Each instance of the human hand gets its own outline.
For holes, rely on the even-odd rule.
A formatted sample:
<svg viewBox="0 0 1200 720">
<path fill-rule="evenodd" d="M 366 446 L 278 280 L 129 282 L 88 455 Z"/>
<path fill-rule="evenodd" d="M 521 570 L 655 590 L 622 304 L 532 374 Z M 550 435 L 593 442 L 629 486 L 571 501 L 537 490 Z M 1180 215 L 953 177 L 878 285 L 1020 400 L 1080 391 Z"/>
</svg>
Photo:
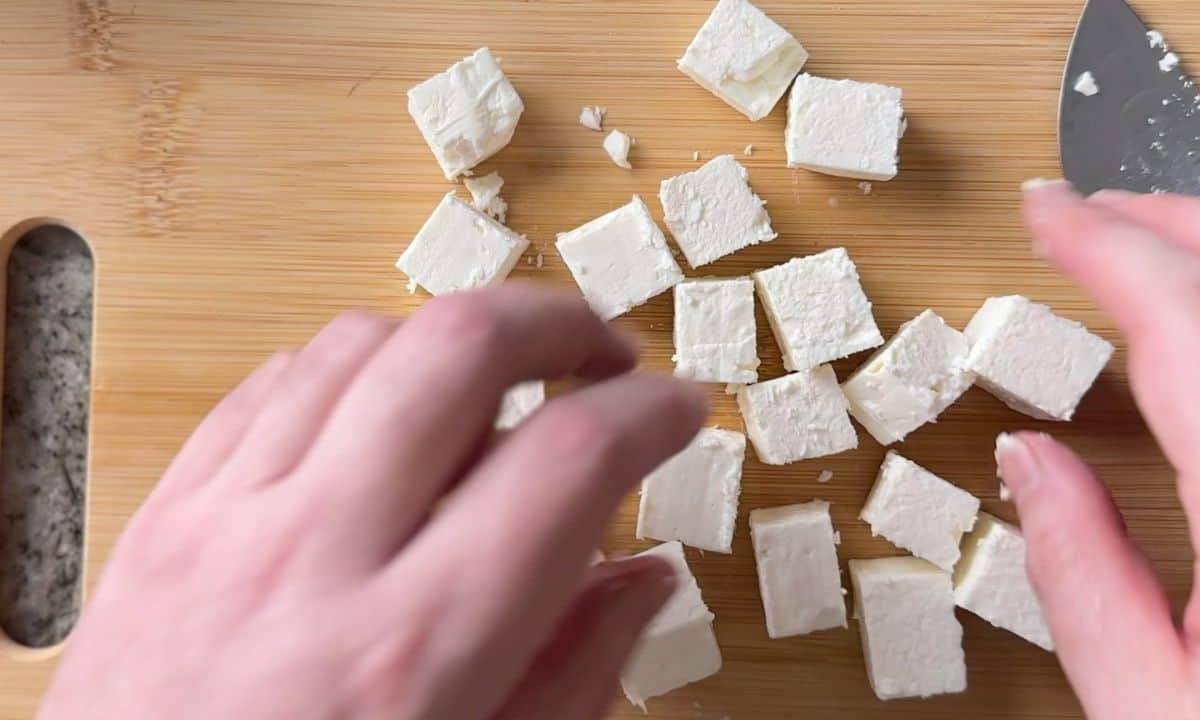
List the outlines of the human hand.
<svg viewBox="0 0 1200 720">
<path fill-rule="evenodd" d="M 631 343 L 597 318 L 577 299 L 516 284 L 476 293 L 437 298 L 402 323 L 357 311 L 338 317 L 297 353 L 275 355 L 221 402 L 197 429 L 118 542 L 51 685 L 39 716 L 45 720 L 97 718 L 323 718 L 550 719 L 599 717 L 613 698 L 620 669 L 642 628 L 671 593 L 671 567 L 660 561 L 641 558 L 587 568 L 612 513 L 629 487 L 691 440 L 707 413 L 700 391 L 671 377 L 631 374 L 637 356 Z M 503 391 L 521 380 L 571 376 L 587 383 L 548 403 L 514 432 L 497 436 L 491 429 Z"/>
<path fill-rule="evenodd" d="M 1042 605 L 1061 662 L 1089 717 L 1094 720 L 1140 718 L 1200 719 L 1200 596 L 1193 595 L 1180 628 L 1175 626 L 1165 592 L 1148 562 L 1133 544 L 1107 490 L 1088 467 L 1069 450 L 1044 435 L 1021 433 L 997 452 L 1001 477 L 1014 495 L 1027 544 L 1027 570 Z M 1200 544 L 1200 328 L 1200 201 L 1179 197 L 1104 191 L 1085 201 L 1063 182 L 1029 189 L 1023 212 L 1037 252 L 1080 283 L 1112 317 L 1128 340 L 1130 377 L 1137 403 L 1178 476 L 1178 492 L 1190 521 L 1193 546 Z"/>
</svg>

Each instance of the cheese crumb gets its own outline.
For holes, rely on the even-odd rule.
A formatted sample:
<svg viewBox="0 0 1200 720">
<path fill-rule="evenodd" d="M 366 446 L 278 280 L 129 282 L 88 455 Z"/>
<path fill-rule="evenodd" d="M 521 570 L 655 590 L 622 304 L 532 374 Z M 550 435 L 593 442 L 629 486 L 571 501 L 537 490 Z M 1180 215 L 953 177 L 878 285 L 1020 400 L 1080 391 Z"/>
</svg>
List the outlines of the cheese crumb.
<svg viewBox="0 0 1200 720">
<path fill-rule="evenodd" d="M 746 157 L 752 157 L 754 150 L 754 145 L 749 144 L 744 147 L 743 154 Z"/>
<path fill-rule="evenodd" d="M 1170 72 L 1176 69 L 1180 63 L 1180 58 L 1174 52 L 1167 52 L 1165 56 L 1159 61 L 1159 67 L 1162 72 Z"/>
<path fill-rule="evenodd" d="M 873 186 L 871 182 L 867 181 L 862 181 L 857 184 L 858 188 L 861 190 L 864 195 L 871 195 L 873 191 Z"/>
<path fill-rule="evenodd" d="M 606 108 L 598 106 L 584 106 L 581 110 L 579 121 L 582 126 L 594 131 L 602 131 L 603 127 L 603 120 L 606 113 Z"/>
<path fill-rule="evenodd" d="M 694 151 L 692 155 L 693 162 L 694 161 L 700 161 L 701 157 L 701 153 L 698 151 Z"/>
<path fill-rule="evenodd" d="M 544 261 L 544 257 L 542 253 L 538 253 L 536 257 L 536 266 L 539 270 L 543 267 Z"/>
<path fill-rule="evenodd" d="M 1096 95 L 1099 91 L 1099 87 L 1093 75 L 1090 71 L 1086 71 L 1079 75 L 1074 85 L 1074 90 L 1082 95 L 1090 97 Z"/>
<path fill-rule="evenodd" d="M 613 130 L 606 137 L 603 142 L 603 147 L 614 163 L 619 167 L 626 169 L 633 168 L 628 159 L 628 157 L 633 141 L 631 137 L 619 130 Z"/>
<path fill-rule="evenodd" d="M 502 223 L 506 222 L 507 203 L 499 194 L 505 182 L 498 172 L 493 172 L 481 177 L 464 177 L 464 184 L 472 197 L 472 204 L 474 208 L 489 215 Z"/>
<path fill-rule="evenodd" d="M 498 415 L 495 421 L 495 428 L 505 430 L 513 429 L 544 404 L 545 398 L 545 382 L 538 380 L 519 384 L 509 389 L 503 397 Z"/>
<path fill-rule="evenodd" d="M 1151 48 L 1162 48 L 1163 50 L 1167 50 L 1168 46 L 1161 32 L 1155 30 L 1151 30 L 1146 33 Z"/>
<path fill-rule="evenodd" d="M 817 478 L 817 482 L 822 484 L 830 482 L 834 476 L 834 472 L 828 469 L 823 469 L 819 474 Z"/>
</svg>

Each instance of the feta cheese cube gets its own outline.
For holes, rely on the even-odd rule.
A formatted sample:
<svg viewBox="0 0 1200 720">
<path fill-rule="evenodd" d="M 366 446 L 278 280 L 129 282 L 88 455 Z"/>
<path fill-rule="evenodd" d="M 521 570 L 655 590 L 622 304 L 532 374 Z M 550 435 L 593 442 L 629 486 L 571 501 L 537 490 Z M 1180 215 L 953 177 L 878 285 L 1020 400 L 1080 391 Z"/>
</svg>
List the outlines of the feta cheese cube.
<svg viewBox="0 0 1200 720">
<path fill-rule="evenodd" d="M 514 428 L 535 412 L 545 401 L 545 382 L 539 380 L 521 383 L 509 389 L 503 397 L 497 419 L 495 424 L 498 429 L 510 429 Z"/>
<path fill-rule="evenodd" d="M 980 513 L 976 527 L 963 542 L 963 555 L 954 572 L 954 592 L 957 605 L 979 616 L 993 625 L 1005 629 L 1046 650 L 1053 651 L 1054 645 L 1036 596 L 1026 574 L 1025 555 L 1025 542 L 1019 529 L 986 513 Z"/>
<path fill-rule="evenodd" d="M 1057 316 L 1046 306 L 1034 303 L 1022 296 L 1015 295 L 988 299 L 967 326 L 965 334 L 970 346 L 967 364 L 969 369 L 978 375 L 978 384 L 1017 411 L 1042 420 L 1070 421 L 1079 403 L 1110 359 L 1114 350 L 1110 343 L 1089 332 L 1079 323 Z"/>
<path fill-rule="evenodd" d="M 658 228 L 641 198 L 635 195 L 630 203 L 591 221 L 571 231 L 557 235 L 556 247 L 591 307 L 606 320 L 614 318 L 645 302 L 652 297 L 670 289 L 683 279 L 683 274 L 671 254 L 662 231 Z"/>
<path fill-rule="evenodd" d="M 530 243 L 527 238 L 514 232 L 456 197 L 452 191 L 446 195 L 397 261 L 395 266 L 413 281 L 434 295 L 440 295 L 498 284 L 508 276 Z"/>
<path fill-rule="evenodd" d="M 790 374 L 774 380 L 740 388 L 736 396 L 748 435 L 760 460 L 768 465 L 780 465 L 834 454 L 857 448 L 858 438 L 848 416 L 848 405 L 831 366 L 821 366 L 810 371 Z"/>
<path fill-rule="evenodd" d="M 708 264 L 748 246 L 770 241 L 777 237 L 762 201 L 749 187 L 747 170 L 730 155 L 720 155 L 698 169 L 663 181 L 660 187 L 660 200 L 664 211 L 665 223 L 693 269 Z"/>
<path fill-rule="evenodd" d="M 975 375 L 965 368 L 969 346 L 964 335 L 951 327 L 932 310 L 927 310 L 899 328 L 896 334 L 842 385 L 849 402 L 851 415 L 883 446 L 899 442 L 924 424 L 933 422 L 973 384 Z"/>
<path fill-rule="evenodd" d="M 649 538 L 664 541 L 676 540 L 699 549 L 722 553 L 731 553 L 736 520 L 746 439 L 741 433 L 712 428 L 701 430 L 689 446 L 666 462 L 642 481 L 636 534 L 638 539 Z"/>
<path fill-rule="evenodd" d="M 464 177 L 464 184 L 472 197 L 472 206 L 476 209 L 487 214 L 502 223 L 506 222 L 507 202 L 499 195 L 505 182 L 499 172 L 493 172 L 478 178 Z"/>
<path fill-rule="evenodd" d="M 720 0 L 677 64 L 679 69 L 700 85 L 755 122 L 768 115 L 807 60 L 808 54 L 798 40 L 746 0 Z"/>
<path fill-rule="evenodd" d="M 633 143 L 633 138 L 619 130 L 614 129 L 603 140 L 602 146 L 614 164 L 624 169 L 631 169 L 633 165 L 627 160 Z"/>
<path fill-rule="evenodd" d="M 785 368 L 791 371 L 805 371 L 822 364 L 882 345 L 884 341 L 872 314 L 872 306 L 862 289 L 856 268 L 844 248 L 835 248 L 816 255 L 793 259 L 787 263 L 753 273 L 758 293 L 777 341 L 782 351 Z"/>
<path fill-rule="evenodd" d="M 827 174 L 863 180 L 886 181 L 895 177 L 898 171 L 898 144 L 903 131 L 904 112 L 901 101 L 902 93 L 899 88 L 847 80 L 834 80 L 803 74 L 796 78 L 790 96 L 785 141 L 788 165 Z"/>
<path fill-rule="evenodd" d="M 705 605 L 697 582 L 687 564 L 682 545 L 677 541 L 655 547 L 641 554 L 655 556 L 668 562 L 674 567 L 676 576 L 676 591 L 645 629 L 621 673 L 621 686 L 630 703 L 645 709 L 645 701 L 718 673 L 722 664 L 720 652 L 712 627 L 714 616 Z"/>
<path fill-rule="evenodd" d="M 453 180 L 503 148 L 510 142 L 524 108 L 521 99 L 502 71 L 498 61 L 485 46 L 441 73 L 408 90 L 408 109 L 448 180 Z"/>
<path fill-rule="evenodd" d="M 950 574 L 913 557 L 893 557 L 870 560 L 849 560 L 849 569 L 855 597 L 855 615 L 859 623 L 868 678 L 877 697 L 884 700 L 964 692 L 967 686 L 966 666 L 962 643 L 962 629 L 954 614 L 954 598 Z"/>
<path fill-rule="evenodd" d="M 728 280 L 702 280 L 681 282 L 674 287 L 675 312 L 674 321 L 675 375 L 701 382 L 732 383 L 746 384 L 757 382 L 759 362 L 756 346 L 756 322 L 754 312 L 754 285 L 748 277 Z"/>
<path fill-rule="evenodd" d="M 750 528 L 768 635 L 772 639 L 804 634 L 847 625 L 845 603 L 835 543 L 835 535 L 827 501 L 815 501 L 806 504 L 755 510 L 750 513 Z"/>
<path fill-rule="evenodd" d="M 949 572 L 953 569 L 960 556 L 959 546 L 963 533 L 970 531 L 974 525 L 980 506 L 978 499 L 895 452 L 889 451 L 880 469 L 875 483 L 860 514 L 860 518 L 871 526 L 872 533 Z"/>
</svg>

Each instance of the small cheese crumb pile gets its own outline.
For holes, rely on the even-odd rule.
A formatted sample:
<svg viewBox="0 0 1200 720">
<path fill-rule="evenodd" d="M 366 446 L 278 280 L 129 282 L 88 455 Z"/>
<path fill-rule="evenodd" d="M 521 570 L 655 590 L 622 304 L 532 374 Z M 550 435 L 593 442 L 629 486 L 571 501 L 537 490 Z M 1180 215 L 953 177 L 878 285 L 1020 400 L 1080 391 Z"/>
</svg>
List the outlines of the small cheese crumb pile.
<svg viewBox="0 0 1200 720">
<path fill-rule="evenodd" d="M 1180 65 L 1180 58 L 1174 52 L 1167 52 L 1165 56 L 1159 61 L 1159 67 L 1162 72 L 1166 73 L 1174 70 Z"/>
<path fill-rule="evenodd" d="M 873 186 L 871 182 L 867 181 L 862 181 L 857 184 L 858 188 L 861 190 L 864 195 L 871 195 L 873 191 Z"/>
</svg>

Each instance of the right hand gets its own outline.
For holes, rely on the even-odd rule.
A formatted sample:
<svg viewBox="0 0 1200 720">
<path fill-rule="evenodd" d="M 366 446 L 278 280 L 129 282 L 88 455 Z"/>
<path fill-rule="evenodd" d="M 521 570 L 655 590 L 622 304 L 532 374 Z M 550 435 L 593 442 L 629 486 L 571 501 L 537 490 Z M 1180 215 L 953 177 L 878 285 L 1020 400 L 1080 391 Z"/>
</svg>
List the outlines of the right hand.
<svg viewBox="0 0 1200 720">
<path fill-rule="evenodd" d="M 1168 598 L 1149 563 L 1127 535 L 1123 521 L 1103 483 L 1069 449 L 1043 435 L 1019 433 L 1015 444 L 998 455 L 1001 477 L 1013 493 L 1027 542 L 1027 570 L 1040 601 L 1063 667 L 1088 716 L 1093 719 L 1200 719 L 1200 596 L 1192 596 L 1180 628 L 1173 621 Z M 1037 252 L 1080 283 L 1110 315 L 1128 340 L 1130 379 L 1138 406 L 1178 475 L 1178 492 L 1190 523 L 1193 547 L 1200 547 L 1200 201 L 1181 197 L 1104 191 L 1085 201 L 1064 182 L 1028 190 L 1023 213 Z"/>
</svg>

